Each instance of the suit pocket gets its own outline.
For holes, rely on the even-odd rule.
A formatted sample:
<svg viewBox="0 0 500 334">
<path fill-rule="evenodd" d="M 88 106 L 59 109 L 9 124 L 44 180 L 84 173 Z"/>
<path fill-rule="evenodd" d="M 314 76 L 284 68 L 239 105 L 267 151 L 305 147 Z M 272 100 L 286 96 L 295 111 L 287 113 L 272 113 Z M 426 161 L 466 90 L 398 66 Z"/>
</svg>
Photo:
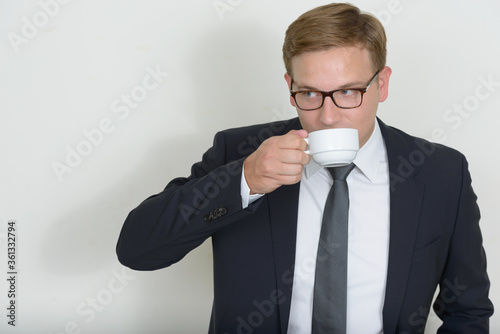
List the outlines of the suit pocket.
<svg viewBox="0 0 500 334">
<path fill-rule="evenodd" d="M 415 263 L 423 260 L 434 254 L 434 256 L 438 255 L 438 253 L 441 243 L 441 236 L 435 239 L 428 244 L 422 247 L 415 250 L 414 250 L 412 259 L 412 263 Z"/>
</svg>

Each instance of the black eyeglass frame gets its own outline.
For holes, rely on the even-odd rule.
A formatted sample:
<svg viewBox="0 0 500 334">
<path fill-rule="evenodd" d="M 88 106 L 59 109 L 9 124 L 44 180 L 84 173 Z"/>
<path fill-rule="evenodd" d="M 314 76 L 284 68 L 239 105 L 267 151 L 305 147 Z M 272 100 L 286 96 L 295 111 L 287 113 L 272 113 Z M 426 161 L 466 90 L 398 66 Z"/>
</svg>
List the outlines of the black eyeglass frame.
<svg viewBox="0 0 500 334">
<path fill-rule="evenodd" d="M 314 90 L 306 90 L 294 91 L 290 90 L 290 94 L 293 98 L 295 102 L 297 107 L 301 110 L 306 111 L 310 111 L 320 109 L 324 105 L 324 101 L 327 96 L 331 98 L 333 102 L 338 108 L 345 109 L 353 109 L 357 108 L 362 105 L 364 95 L 374 81 L 377 76 L 380 72 L 380 70 L 378 70 L 371 79 L 368 84 L 365 88 L 344 88 L 326 92 L 322 91 Z M 337 92 L 344 90 L 355 90 L 361 92 L 361 99 L 359 105 L 351 107 L 343 107 L 338 105 L 333 96 L 333 94 Z M 296 99 L 296 94 L 305 92 L 314 92 L 322 94 L 322 102 L 320 106 L 316 108 L 310 109 L 304 109 L 299 106 Z M 291 88 L 293 85 L 293 77 L 291 80 Z"/>
</svg>

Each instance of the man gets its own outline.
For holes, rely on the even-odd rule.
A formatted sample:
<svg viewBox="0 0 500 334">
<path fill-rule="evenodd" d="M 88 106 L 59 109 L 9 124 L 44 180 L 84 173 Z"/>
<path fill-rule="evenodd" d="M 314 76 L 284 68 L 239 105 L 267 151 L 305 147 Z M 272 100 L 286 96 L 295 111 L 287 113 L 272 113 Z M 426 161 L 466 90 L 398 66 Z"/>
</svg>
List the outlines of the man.
<svg viewBox="0 0 500 334">
<path fill-rule="evenodd" d="M 433 305 L 442 322 L 441 333 L 486 333 L 493 306 L 488 298 L 489 284 L 479 224 L 479 213 L 465 158 L 457 151 L 413 137 L 386 125 L 376 117 L 378 104 L 387 98 L 391 69 L 386 66 L 386 39 L 383 27 L 377 19 L 348 4 L 331 4 L 314 9 L 302 15 L 288 28 L 283 49 L 286 70 L 285 79 L 291 92 L 290 102 L 297 108 L 298 119 L 222 131 L 215 136 L 214 144 L 193 167 L 189 177 L 173 179 L 162 192 L 149 198 L 130 213 L 123 227 L 117 247 L 119 261 L 136 270 L 155 270 L 175 263 L 208 238 L 212 238 L 214 265 L 214 302 L 209 333 L 422 333 L 436 287 L 441 289 Z M 328 171 L 315 163 L 304 151 L 307 145 L 304 139 L 310 132 L 333 128 L 354 128 L 358 130 L 360 149 L 354 163 L 355 167 L 347 177 L 348 193 L 348 252 L 346 296 L 339 309 L 315 304 L 332 289 L 318 291 L 318 273 L 325 265 L 317 254 L 325 245 L 322 235 L 323 208 L 333 181 Z M 340 330 L 319 329 L 338 314 L 343 326 Z M 317 97 L 315 104 L 305 107 L 305 97 Z M 341 97 L 350 95 L 356 99 L 346 104 Z M 325 310 L 333 312 L 322 319 L 318 312 Z"/>
</svg>

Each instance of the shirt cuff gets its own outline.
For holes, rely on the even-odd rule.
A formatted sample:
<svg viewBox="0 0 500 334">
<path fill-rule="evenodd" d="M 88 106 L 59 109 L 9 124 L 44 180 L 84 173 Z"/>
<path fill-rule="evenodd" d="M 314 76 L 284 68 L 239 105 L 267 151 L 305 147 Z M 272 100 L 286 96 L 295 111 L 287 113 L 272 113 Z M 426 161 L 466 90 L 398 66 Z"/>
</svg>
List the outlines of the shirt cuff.
<svg viewBox="0 0 500 334">
<path fill-rule="evenodd" d="M 261 197 L 265 195 L 263 194 L 257 194 L 251 195 L 250 193 L 250 189 L 248 185 L 244 176 L 244 165 L 242 168 L 241 182 L 241 186 L 240 188 L 242 203 L 242 209 L 244 209 Z"/>
</svg>

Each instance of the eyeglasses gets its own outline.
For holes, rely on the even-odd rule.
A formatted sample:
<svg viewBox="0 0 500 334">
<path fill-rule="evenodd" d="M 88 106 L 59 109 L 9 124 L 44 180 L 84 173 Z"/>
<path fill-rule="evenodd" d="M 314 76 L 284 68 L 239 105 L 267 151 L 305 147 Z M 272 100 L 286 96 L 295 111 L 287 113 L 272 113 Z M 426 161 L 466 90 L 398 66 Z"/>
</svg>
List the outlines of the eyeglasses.
<svg viewBox="0 0 500 334">
<path fill-rule="evenodd" d="M 331 98 L 334 104 L 338 107 L 344 109 L 353 109 L 361 106 L 363 100 L 363 96 L 367 91 L 376 78 L 380 71 L 377 71 L 365 88 L 346 88 L 330 91 L 328 92 L 312 90 L 290 91 L 291 96 L 293 97 L 297 107 L 302 110 L 307 111 L 315 110 L 320 108 L 324 105 L 324 100 L 327 96 Z M 293 78 L 291 82 L 291 88 L 293 85 Z"/>
</svg>

